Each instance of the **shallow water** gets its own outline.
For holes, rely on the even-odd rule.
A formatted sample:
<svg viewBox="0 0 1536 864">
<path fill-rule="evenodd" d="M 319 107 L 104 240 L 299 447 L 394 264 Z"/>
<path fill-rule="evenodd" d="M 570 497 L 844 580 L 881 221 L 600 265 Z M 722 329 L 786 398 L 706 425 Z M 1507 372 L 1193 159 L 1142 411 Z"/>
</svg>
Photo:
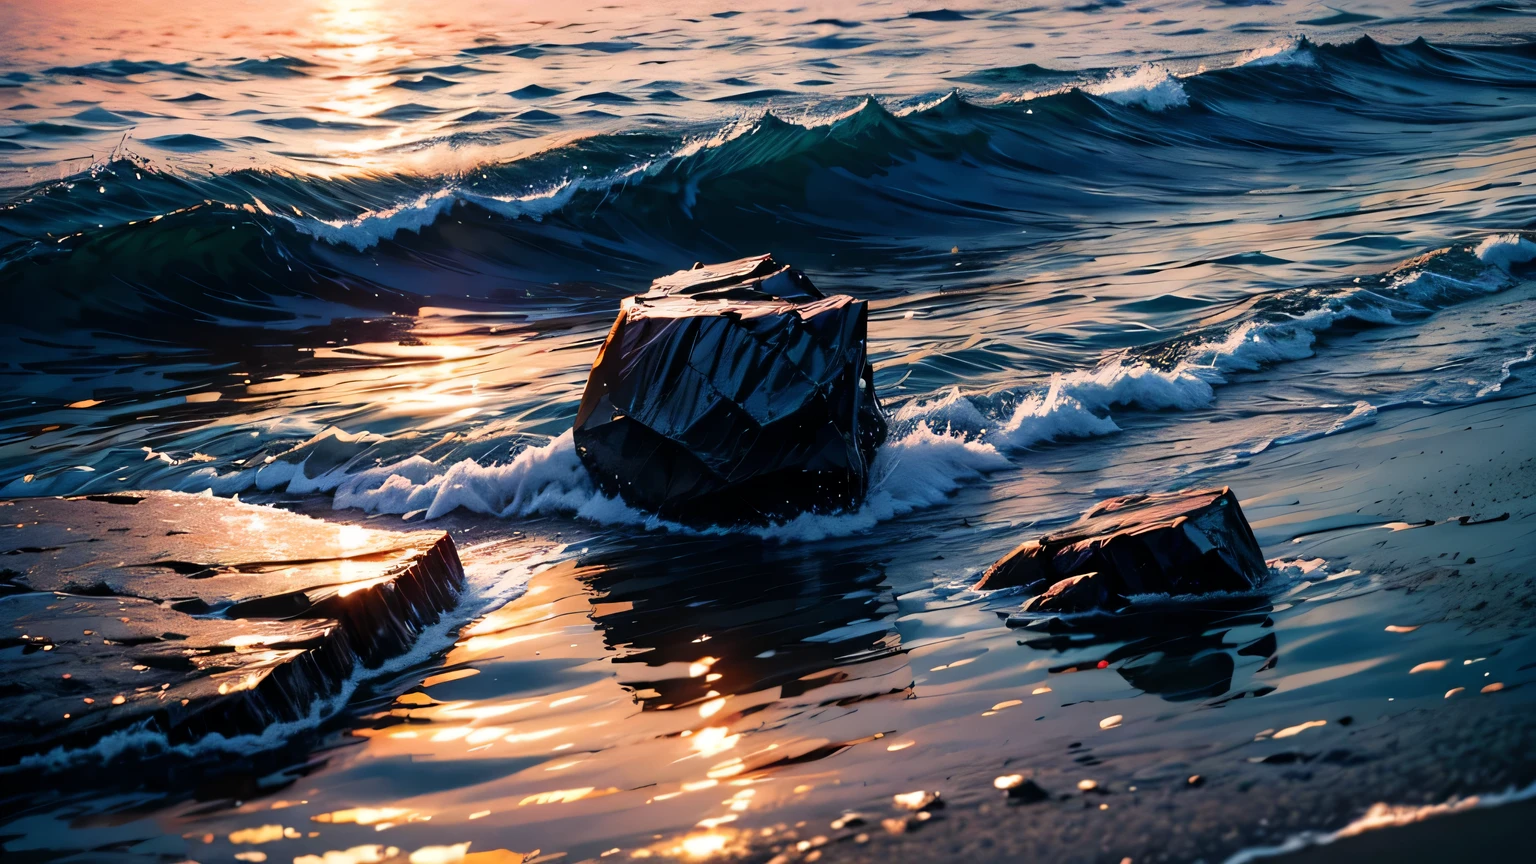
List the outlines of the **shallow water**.
<svg viewBox="0 0 1536 864">
<path fill-rule="evenodd" d="M 930 786 L 963 805 L 996 794 L 991 780 L 1026 761 L 1056 788 L 1075 789 L 1074 766 L 1136 763 L 1144 784 L 1179 776 L 1179 754 L 1227 740 L 1236 760 L 1268 755 L 1256 733 L 1326 718 L 1293 737 L 1334 736 L 1354 700 L 1442 700 L 1447 681 L 1402 674 L 1422 660 L 1473 660 L 1519 697 L 1525 621 L 1386 632 L 1422 611 L 1388 574 L 1366 570 L 1321 581 L 1283 569 L 1261 595 L 1146 613 L 1066 636 L 1007 626 L 1019 597 L 983 597 L 965 588 L 996 556 L 1108 495 L 1205 483 L 1235 487 L 1271 557 L 1297 559 L 1296 536 L 1453 514 L 1304 492 L 1347 487 L 1349 448 L 1408 437 L 1446 411 L 1494 411 L 1491 422 L 1531 429 L 1533 207 L 1536 53 L 1527 9 L 1499 4 L 1239 4 L 988 6 L 958 11 L 835 2 L 802 9 L 675 4 L 666 20 L 647 7 L 342 2 L 193 9 L 145 3 L 7 4 L 0 33 L 0 330 L 0 493 L 8 497 L 156 487 L 252 496 L 383 527 L 432 523 L 455 531 L 476 585 L 457 646 L 377 680 L 345 715 L 317 725 L 306 767 L 254 760 L 248 780 L 179 793 L 73 790 L 90 763 L 61 755 L 56 799 L 6 807 L 5 850 L 51 858 L 224 860 L 255 850 L 278 860 L 370 845 L 566 852 L 574 862 L 610 850 L 769 849 L 796 827 Z M 593 490 L 563 434 L 619 299 L 673 268 L 767 251 L 806 270 L 821 287 L 869 298 L 877 388 L 895 424 L 866 507 L 748 531 L 693 532 L 659 523 Z M 301 836 L 245 845 L 232 832 L 278 822 Z"/>
</svg>

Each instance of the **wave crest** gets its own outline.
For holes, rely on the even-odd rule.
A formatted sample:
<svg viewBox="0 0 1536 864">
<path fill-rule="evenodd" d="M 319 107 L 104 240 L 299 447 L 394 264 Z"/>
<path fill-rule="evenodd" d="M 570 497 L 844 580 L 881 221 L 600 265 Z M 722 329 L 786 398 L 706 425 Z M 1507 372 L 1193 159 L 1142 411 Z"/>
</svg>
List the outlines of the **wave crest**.
<svg viewBox="0 0 1536 864">
<path fill-rule="evenodd" d="M 1089 94 L 1107 99 L 1121 105 L 1136 105 L 1151 111 L 1162 111 L 1170 108 L 1183 107 L 1188 104 L 1188 97 L 1180 80 L 1164 67 L 1156 64 L 1144 64 L 1133 69 L 1115 71 L 1101 81 L 1086 85 L 1082 89 Z"/>
<path fill-rule="evenodd" d="M 473 203 L 510 219 L 529 218 L 538 221 L 566 206 L 581 187 L 581 179 L 563 181 L 543 191 L 521 196 L 498 196 L 470 191 L 454 185 L 422 195 L 413 201 L 382 210 L 369 212 L 348 220 L 330 220 L 282 215 L 302 233 L 335 245 L 345 245 L 363 251 L 393 237 L 401 231 L 420 232 L 462 202 Z"/>
<path fill-rule="evenodd" d="M 1316 62 L 1309 43 L 1304 37 L 1292 36 L 1242 52 L 1235 65 L 1240 67 L 1247 66 L 1259 67 L 1266 66 L 1315 66 Z"/>
</svg>

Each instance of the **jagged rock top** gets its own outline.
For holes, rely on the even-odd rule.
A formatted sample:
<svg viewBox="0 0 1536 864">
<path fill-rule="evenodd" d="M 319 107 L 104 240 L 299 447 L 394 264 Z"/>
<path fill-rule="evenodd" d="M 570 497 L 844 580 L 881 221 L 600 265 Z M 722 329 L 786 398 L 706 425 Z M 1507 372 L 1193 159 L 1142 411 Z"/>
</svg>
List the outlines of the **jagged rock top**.
<svg viewBox="0 0 1536 864">
<path fill-rule="evenodd" d="M 1227 488 L 1123 496 L 1102 502 L 1066 528 L 1020 545 L 989 568 L 976 586 L 980 591 L 1017 586 L 1039 595 L 1040 607 L 1111 607 L 1133 594 L 1182 594 L 1248 590 L 1268 574 L 1263 555 L 1234 494 Z"/>
<path fill-rule="evenodd" d="M 642 302 L 681 297 L 715 300 L 782 301 L 801 303 L 826 298 L 805 275 L 792 267 L 780 264 L 769 253 L 712 265 L 695 264 L 693 268 L 676 272 L 653 281 L 648 292 L 633 298 Z"/>
<path fill-rule="evenodd" d="M 845 295 L 825 296 L 800 272 L 764 255 L 672 273 L 655 281 L 646 293 L 625 299 L 589 376 L 572 430 L 577 452 L 601 490 L 634 506 L 691 524 L 765 523 L 798 515 L 857 507 L 867 490 L 870 464 L 886 432 L 867 355 L 868 303 Z"/>
<path fill-rule="evenodd" d="M 1067 542 L 1075 538 L 1111 534 L 1128 530 L 1144 530 L 1164 525 L 1171 525 L 1213 506 L 1224 506 L 1222 502 L 1230 500 L 1235 506 L 1237 500 L 1228 487 L 1173 492 L 1141 493 L 1111 498 L 1096 504 L 1071 525 L 1042 537 L 1040 542 L 1045 544 Z"/>
</svg>

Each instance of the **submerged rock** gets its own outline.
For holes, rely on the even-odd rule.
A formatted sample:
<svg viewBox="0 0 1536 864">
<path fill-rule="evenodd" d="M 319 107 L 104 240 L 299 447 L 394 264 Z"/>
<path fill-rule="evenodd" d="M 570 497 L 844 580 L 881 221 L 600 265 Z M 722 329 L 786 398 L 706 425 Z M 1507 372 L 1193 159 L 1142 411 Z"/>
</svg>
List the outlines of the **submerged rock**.
<svg viewBox="0 0 1536 864">
<path fill-rule="evenodd" d="M 1022 805 L 1032 804 L 1050 800 L 1051 795 L 1031 779 L 1022 779 L 1017 782 L 1011 782 L 1007 784 L 999 784 L 999 788 L 1003 789 L 1010 803 Z"/>
<path fill-rule="evenodd" d="M 764 255 L 680 272 L 654 281 L 649 292 L 626 299 L 589 376 L 573 430 L 577 452 L 601 489 L 633 505 L 679 521 L 698 523 L 763 523 L 800 514 L 857 507 L 867 491 L 870 465 L 887 432 L 866 354 L 867 304 L 844 295 L 824 296 L 803 274 Z"/>
<path fill-rule="evenodd" d="M 1240 591 L 1254 588 L 1268 572 L 1260 549 L 1235 496 L 1228 488 L 1127 496 L 1103 501 L 1066 529 L 1019 546 L 988 569 L 976 587 L 979 591 L 1018 586 L 1035 595 L 1025 606 L 1025 611 L 1068 612 L 1124 607 L 1129 596 L 1139 594 L 1189 595 L 1219 591 Z"/>
<path fill-rule="evenodd" d="M 115 732 L 171 745 L 187 744 L 212 733 L 227 737 L 259 733 L 273 724 L 316 717 L 348 695 L 353 674 L 408 651 L 422 631 L 456 604 L 465 579 L 452 539 L 441 532 L 394 533 L 328 523 L 276 509 L 178 492 L 15 500 L 0 504 L 4 568 L 0 606 L 0 766 L 60 747 L 88 747 Z"/>
</svg>

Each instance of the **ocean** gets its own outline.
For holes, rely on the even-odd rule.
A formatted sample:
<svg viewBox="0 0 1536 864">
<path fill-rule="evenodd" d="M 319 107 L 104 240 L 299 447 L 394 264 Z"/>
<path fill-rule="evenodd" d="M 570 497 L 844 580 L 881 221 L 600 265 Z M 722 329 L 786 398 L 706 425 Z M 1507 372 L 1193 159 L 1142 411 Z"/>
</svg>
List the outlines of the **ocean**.
<svg viewBox="0 0 1536 864">
<path fill-rule="evenodd" d="M 41 760 L 43 795 L 0 805 L 0 846 L 20 861 L 360 861 L 461 861 L 474 854 L 776 859 L 1007 857 L 1040 811 L 998 809 L 993 780 L 1032 770 L 1080 821 L 1131 806 L 1139 787 L 1216 786 L 1301 789 L 1232 811 L 1178 842 L 1144 839 L 1153 804 L 1112 828 L 1029 837 L 1046 860 L 1207 859 L 1334 839 L 1374 805 L 1451 808 L 1473 795 L 1524 794 L 1536 767 L 1512 739 L 1456 745 L 1455 724 L 1519 737 L 1534 622 L 1524 608 L 1536 336 L 1536 6 L 1514 0 L 977 3 L 952 9 L 914 2 L 596 4 L 311 0 L 216 4 L 10 0 L 0 21 L 0 498 L 166 489 L 278 504 L 334 520 L 455 532 L 474 584 L 462 618 L 300 731 L 301 755 L 262 756 L 279 741 L 223 741 L 180 755 L 191 765 L 243 759 L 241 779 L 122 788 L 93 779 L 102 758 L 159 747 L 141 740 Z M 584 473 L 569 432 L 587 373 L 622 299 L 674 269 L 770 252 L 828 290 L 867 299 L 876 388 L 892 426 L 861 508 L 748 528 L 677 526 L 604 495 Z M 1264 593 L 1197 608 L 1155 600 L 1127 622 L 1047 633 L 1015 615 L 1020 599 L 968 589 L 997 556 L 1115 494 L 1232 485 L 1276 571 Z M 1271 743 L 1406 728 L 1473 752 L 1440 773 L 1398 738 L 1340 740 L 1269 763 Z M 1386 463 L 1461 429 L 1486 438 L 1435 463 L 1422 480 Z M 950 807 L 919 819 L 885 811 L 912 789 L 942 790 Z M 1507 707 L 1461 708 L 1443 692 L 1497 681 Z M 1423 575 L 1475 557 L 1490 569 L 1477 589 Z M 1444 658 L 1479 684 L 1406 672 Z M 1380 557 L 1421 535 L 1450 545 Z M 1446 518 L 1516 516 L 1484 530 Z M 1422 607 L 1450 596 L 1467 618 Z"/>
</svg>

